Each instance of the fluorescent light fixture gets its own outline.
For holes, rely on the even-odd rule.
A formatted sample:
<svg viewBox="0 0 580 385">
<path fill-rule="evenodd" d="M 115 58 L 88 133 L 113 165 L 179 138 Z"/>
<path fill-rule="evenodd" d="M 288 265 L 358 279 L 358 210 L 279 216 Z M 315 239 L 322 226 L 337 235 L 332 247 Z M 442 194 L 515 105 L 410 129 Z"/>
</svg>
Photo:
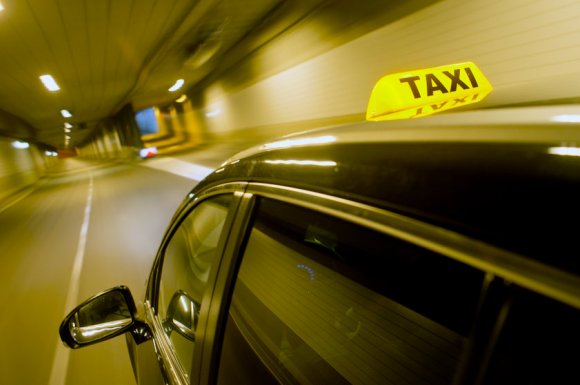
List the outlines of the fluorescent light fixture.
<svg viewBox="0 0 580 385">
<path fill-rule="evenodd" d="M 11 144 L 13 148 L 20 149 L 26 149 L 30 147 L 29 143 L 20 141 L 15 141 Z"/>
<path fill-rule="evenodd" d="M 168 89 L 170 92 L 174 92 L 178 90 L 182 87 L 184 83 L 184 79 L 178 79 L 173 86 Z"/>
<path fill-rule="evenodd" d="M 72 117 L 72 115 L 68 110 L 64 109 L 63 108 L 60 112 L 61 114 L 64 118 L 68 118 Z"/>
<path fill-rule="evenodd" d="M 47 89 L 52 92 L 54 92 L 60 90 L 60 88 L 53 77 L 48 74 L 44 74 L 46 75 L 42 75 L 39 77 L 42 82 Z"/>
<path fill-rule="evenodd" d="M 176 100 L 177 103 L 182 103 L 186 101 L 187 99 L 187 95 L 185 94 L 183 94 L 177 99 Z"/>
<path fill-rule="evenodd" d="M 69 129 L 73 127 L 72 124 L 68 123 L 70 122 L 65 122 L 64 125 L 65 129 Z"/>
<path fill-rule="evenodd" d="M 551 118 L 551 120 L 556 122 L 573 123 L 580 123 L 580 115 L 569 114 L 565 114 L 563 115 L 556 115 Z"/>
</svg>

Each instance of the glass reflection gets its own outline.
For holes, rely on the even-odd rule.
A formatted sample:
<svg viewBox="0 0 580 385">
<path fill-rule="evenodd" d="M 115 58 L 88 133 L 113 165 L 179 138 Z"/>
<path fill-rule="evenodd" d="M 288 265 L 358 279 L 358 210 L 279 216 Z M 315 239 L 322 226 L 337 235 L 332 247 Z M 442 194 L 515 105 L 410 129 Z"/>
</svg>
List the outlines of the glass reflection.
<svg viewBox="0 0 580 385">
<path fill-rule="evenodd" d="M 266 160 L 265 163 L 272 164 L 294 165 L 305 166 L 315 166 L 332 167 L 337 165 L 337 163 L 333 161 L 326 161 L 304 160 Z"/>
<path fill-rule="evenodd" d="M 274 149 L 287 148 L 296 146 L 321 144 L 330 143 L 336 141 L 336 137 L 328 135 L 327 136 L 323 136 L 307 138 L 293 139 L 288 139 L 270 143 L 263 145 L 263 149 Z"/>
<path fill-rule="evenodd" d="M 113 335 L 132 323 L 133 319 L 127 303 L 122 293 L 117 291 L 112 291 L 96 298 L 86 304 L 78 310 L 69 322 L 69 331 L 74 340 L 80 344 L 86 344 Z"/>
<path fill-rule="evenodd" d="M 548 151 L 549 153 L 554 155 L 571 156 L 580 156 L 580 148 L 576 147 L 550 147 Z"/>
</svg>

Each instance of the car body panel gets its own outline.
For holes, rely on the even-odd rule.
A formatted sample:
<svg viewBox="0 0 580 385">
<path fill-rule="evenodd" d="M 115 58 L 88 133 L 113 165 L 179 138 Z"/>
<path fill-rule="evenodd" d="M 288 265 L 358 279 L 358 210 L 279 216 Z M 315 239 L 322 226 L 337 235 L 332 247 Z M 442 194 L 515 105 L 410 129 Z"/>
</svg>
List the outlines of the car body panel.
<svg viewBox="0 0 580 385">
<path fill-rule="evenodd" d="M 562 217 L 563 212 L 572 219 L 580 215 L 580 208 L 575 202 L 580 193 L 580 157 L 551 154 L 551 149 L 562 147 L 561 143 L 551 142 L 541 144 L 436 142 L 407 142 L 362 144 L 358 143 L 336 144 L 267 151 L 224 166 L 218 174 L 210 175 L 201 187 L 221 181 L 238 180 L 281 184 L 325 193 L 372 204 L 457 231 L 470 236 L 578 273 L 580 265 L 575 255 L 575 230 Z M 306 165 L 306 161 L 324 163 L 332 166 Z"/>
<path fill-rule="evenodd" d="M 243 152 L 227 161 L 192 189 L 174 215 L 161 244 L 150 275 L 140 326 L 145 328 L 126 335 L 136 378 L 141 384 L 215 384 L 217 380 L 221 348 L 237 273 L 260 200 L 270 199 L 313 211 L 390 236 L 446 257 L 485 274 L 481 303 L 476 304 L 479 318 L 472 332 L 469 348 L 457 374 L 457 383 L 471 383 L 486 370 L 490 346 L 494 345 L 505 320 L 502 315 L 521 289 L 580 310 L 580 263 L 576 255 L 576 229 L 566 219 L 579 217 L 580 175 L 580 125 L 565 116 L 580 116 L 577 106 L 515 109 L 436 116 L 423 120 L 332 127 L 283 138 Z M 190 374 L 185 372 L 165 335 L 162 321 L 155 315 L 165 249 L 181 224 L 199 204 L 220 194 L 231 194 L 233 198 L 217 249 L 217 263 L 211 270 L 201 305 Z"/>
</svg>

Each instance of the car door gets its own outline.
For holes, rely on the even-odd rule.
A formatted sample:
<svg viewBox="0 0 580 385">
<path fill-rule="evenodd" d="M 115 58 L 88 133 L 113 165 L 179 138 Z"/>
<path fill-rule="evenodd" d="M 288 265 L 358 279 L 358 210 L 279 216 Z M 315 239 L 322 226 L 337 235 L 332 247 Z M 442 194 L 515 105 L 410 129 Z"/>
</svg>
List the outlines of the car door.
<svg viewBox="0 0 580 385">
<path fill-rule="evenodd" d="M 487 287 L 484 271 L 385 233 L 394 229 L 372 219 L 385 220 L 373 208 L 315 193 L 276 186 L 257 185 L 247 187 L 245 198 L 251 201 L 252 215 L 240 216 L 239 220 L 247 223 L 243 242 L 225 254 L 216 289 L 222 300 L 213 302 L 210 316 L 216 337 L 203 353 L 212 357 L 202 373 L 203 384 L 350 383 L 451 383 L 459 368 L 462 355 L 468 348 L 468 340 L 480 300 Z"/>
<path fill-rule="evenodd" d="M 540 380 L 547 385 L 550 378 L 578 378 L 574 364 L 578 358 L 578 310 L 560 302 L 571 296 L 554 294 L 553 287 L 542 287 L 545 272 L 578 283 L 564 272 L 554 272 L 536 263 L 453 232 L 363 204 L 279 186 L 250 184 L 245 193 L 247 213 L 238 217 L 243 241 L 238 239 L 225 254 L 216 285 L 216 300 L 211 304 L 210 315 L 211 334 L 217 337 L 205 340 L 202 384 L 366 384 L 399 383 L 425 384 L 503 383 Z M 515 272 L 505 270 L 510 265 Z"/>
<path fill-rule="evenodd" d="M 161 380 L 166 383 L 183 385 L 197 382 L 190 379 L 195 376 L 199 366 L 194 363 L 201 358 L 200 347 L 205 335 L 206 315 L 211 301 L 215 276 L 218 270 L 222 254 L 240 198 L 234 192 L 244 187 L 239 184 L 216 188 L 194 196 L 177 217 L 173 221 L 161 246 L 149 279 L 146 300 L 144 304 L 144 312 L 152 337 L 151 346 L 143 347 L 135 342 L 134 338 L 129 337 L 129 349 L 138 383 L 151 384 Z M 151 366 L 161 372 L 161 376 L 152 375 Z M 157 377 L 152 383 L 151 377 Z M 154 365 L 152 357 L 157 361 Z"/>
</svg>

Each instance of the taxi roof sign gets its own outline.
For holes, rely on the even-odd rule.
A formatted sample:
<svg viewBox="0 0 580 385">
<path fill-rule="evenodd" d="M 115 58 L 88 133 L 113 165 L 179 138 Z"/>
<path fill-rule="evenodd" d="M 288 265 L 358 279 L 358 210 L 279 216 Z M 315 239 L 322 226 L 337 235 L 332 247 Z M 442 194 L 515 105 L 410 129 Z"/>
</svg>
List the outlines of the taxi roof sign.
<svg viewBox="0 0 580 385">
<path fill-rule="evenodd" d="M 366 119 L 372 121 L 390 120 L 421 117 L 481 101 L 494 89 L 475 64 L 471 62 L 461 63 L 387 75 L 380 79 L 375 86 L 371 95 L 368 105 Z"/>
</svg>

